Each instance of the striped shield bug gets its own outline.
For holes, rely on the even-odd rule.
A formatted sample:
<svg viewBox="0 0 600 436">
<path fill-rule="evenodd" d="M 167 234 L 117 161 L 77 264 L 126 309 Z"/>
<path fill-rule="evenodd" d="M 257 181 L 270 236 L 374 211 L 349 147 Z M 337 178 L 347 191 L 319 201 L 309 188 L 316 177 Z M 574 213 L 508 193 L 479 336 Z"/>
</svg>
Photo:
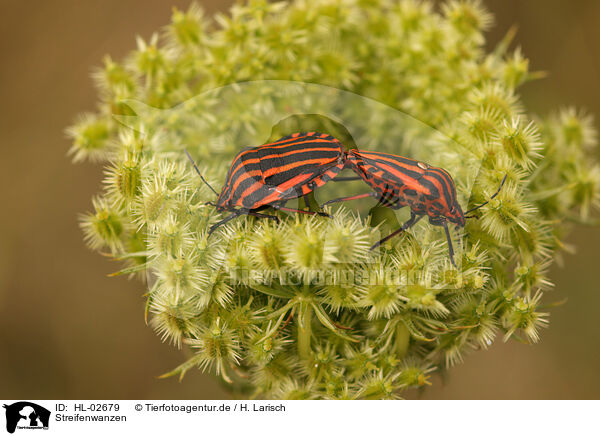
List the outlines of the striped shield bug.
<svg viewBox="0 0 600 436">
<path fill-rule="evenodd" d="M 217 196 L 216 203 L 207 203 L 216 207 L 219 212 L 228 211 L 232 213 L 213 225 L 209 231 L 209 235 L 225 223 L 241 215 L 247 215 L 278 220 L 276 216 L 258 212 L 270 207 L 284 211 L 325 216 L 330 216 L 325 213 L 293 209 L 284 207 L 286 201 L 297 198 L 305 196 L 335 177 L 344 168 L 346 155 L 342 144 L 332 136 L 315 132 L 296 133 L 281 138 L 274 142 L 255 147 L 246 148 L 236 155 L 228 171 L 225 182 L 220 193 L 213 189 L 203 177 L 189 153 L 185 151 L 201 179 Z"/>
<path fill-rule="evenodd" d="M 465 226 L 466 219 L 476 217 L 467 215 L 487 204 L 489 200 L 478 206 L 463 213 L 457 199 L 455 184 L 451 176 L 446 170 L 415 160 L 391 154 L 352 149 L 347 154 L 347 165 L 374 190 L 368 193 L 334 199 L 323 204 L 323 206 L 332 203 L 370 197 L 374 197 L 384 206 L 396 209 L 408 206 L 411 212 L 410 218 L 398 229 L 375 244 L 370 249 L 374 249 L 391 238 L 407 230 L 425 216 L 428 216 L 430 224 L 443 227 L 447 238 L 451 263 L 456 267 L 451 237 L 448 227 L 448 223 L 456 224 L 456 230 Z M 489 199 L 493 199 L 500 191 L 506 179 L 505 175 L 498 189 Z"/>
</svg>

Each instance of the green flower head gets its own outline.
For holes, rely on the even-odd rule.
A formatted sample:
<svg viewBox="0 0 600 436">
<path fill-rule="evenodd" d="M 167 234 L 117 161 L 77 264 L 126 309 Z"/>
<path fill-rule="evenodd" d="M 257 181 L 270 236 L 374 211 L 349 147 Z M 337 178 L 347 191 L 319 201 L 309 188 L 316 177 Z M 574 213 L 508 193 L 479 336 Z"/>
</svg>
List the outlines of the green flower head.
<svg viewBox="0 0 600 436">
<path fill-rule="evenodd" d="M 70 129 L 72 161 L 104 162 L 107 171 L 91 211 L 80 218 L 86 245 L 124 263 L 120 274 L 136 274 L 145 280 L 149 324 L 164 341 L 189 349 L 190 359 L 164 376 L 183 375 L 194 368 L 213 373 L 236 391 L 253 398 L 310 399 L 395 399 L 405 391 L 429 385 L 436 369 L 461 363 L 468 352 L 487 348 L 497 339 L 537 342 L 549 315 L 540 305 L 552 285 L 548 272 L 573 221 L 588 221 L 600 203 L 600 168 L 593 158 L 598 140 L 591 116 L 573 107 L 539 117 L 529 114 L 518 93 L 519 86 L 541 76 L 529 70 L 529 62 L 520 49 L 509 52 L 512 30 L 493 52 L 485 52 L 485 32 L 493 23 L 492 17 L 479 0 L 448 0 L 439 8 L 418 0 L 328 0 L 277 2 L 254 0 L 236 3 L 230 13 L 207 17 L 196 4 L 185 11 L 175 9 L 167 29 L 146 41 L 138 37 L 137 48 L 120 62 L 108 57 L 93 75 L 99 91 L 99 112 L 81 116 Z M 394 200 L 378 202 L 371 197 L 319 207 L 329 200 L 366 193 L 372 189 L 362 180 L 340 180 L 354 175 L 349 168 L 301 198 L 282 204 L 268 203 L 252 209 L 222 207 L 228 195 L 217 197 L 223 188 L 247 190 L 249 181 L 258 180 L 283 196 L 280 182 L 270 184 L 255 167 L 265 162 L 231 162 L 246 147 L 268 143 L 293 133 L 313 131 L 337 137 L 346 151 L 356 148 L 405 156 L 445 170 L 452 176 L 458 204 L 469 213 L 463 226 L 450 226 L 448 233 L 424 219 L 372 250 L 372 246 L 410 220 L 409 207 L 394 209 Z M 450 262 L 448 241 L 454 245 L 454 262 Z M 187 150 L 202 178 L 185 155 Z"/>
</svg>

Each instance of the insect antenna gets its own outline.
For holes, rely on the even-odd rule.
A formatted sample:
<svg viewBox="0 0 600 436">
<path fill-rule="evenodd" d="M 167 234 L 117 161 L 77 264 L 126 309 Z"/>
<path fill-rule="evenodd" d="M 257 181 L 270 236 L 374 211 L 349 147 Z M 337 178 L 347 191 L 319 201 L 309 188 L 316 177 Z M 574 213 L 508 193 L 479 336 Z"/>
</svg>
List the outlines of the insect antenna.
<svg viewBox="0 0 600 436">
<path fill-rule="evenodd" d="M 488 200 L 481 204 L 465 212 L 465 215 L 469 215 L 468 214 L 484 206 L 490 202 L 488 201 L 490 201 L 498 195 L 502 188 L 506 180 L 507 176 L 506 174 L 505 174 L 497 190 Z M 466 219 L 473 218 L 479 218 L 475 216 L 465 216 L 465 220 Z"/>
<path fill-rule="evenodd" d="M 195 162 L 191 156 L 186 149 L 183 150 L 192 164 L 195 170 L 200 177 L 201 179 L 215 194 L 218 198 L 219 195 L 211 185 L 205 180 L 197 166 Z"/>
</svg>

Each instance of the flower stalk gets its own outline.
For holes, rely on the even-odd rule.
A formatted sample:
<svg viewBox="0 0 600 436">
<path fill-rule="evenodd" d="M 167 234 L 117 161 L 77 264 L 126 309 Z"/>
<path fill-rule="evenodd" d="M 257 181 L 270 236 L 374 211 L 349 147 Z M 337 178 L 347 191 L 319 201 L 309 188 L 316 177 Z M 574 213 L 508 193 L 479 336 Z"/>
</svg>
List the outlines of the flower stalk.
<svg viewBox="0 0 600 436">
<path fill-rule="evenodd" d="M 312 308 L 309 301 L 304 300 L 300 304 L 298 310 L 298 321 L 297 325 L 298 331 L 298 336 L 297 340 L 299 357 L 310 365 L 313 357 L 312 354 L 311 344 L 312 328 L 312 321 L 313 315 Z"/>
</svg>

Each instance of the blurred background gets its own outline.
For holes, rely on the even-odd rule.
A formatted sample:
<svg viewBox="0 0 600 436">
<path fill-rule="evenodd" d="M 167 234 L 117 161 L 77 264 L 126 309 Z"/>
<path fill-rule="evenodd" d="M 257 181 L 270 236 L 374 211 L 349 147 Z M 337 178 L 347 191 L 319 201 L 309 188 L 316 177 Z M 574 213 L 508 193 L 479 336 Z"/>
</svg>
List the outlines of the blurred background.
<svg viewBox="0 0 600 436">
<path fill-rule="evenodd" d="M 103 168 L 89 164 L 72 165 L 66 154 L 70 144 L 63 131 L 80 112 L 95 110 L 96 93 L 89 75 L 107 53 L 117 60 L 134 48 L 136 34 L 146 38 L 169 22 L 172 5 L 185 10 L 191 1 L 177 0 L 35 1 L 1 0 L 0 50 L 2 67 L 0 71 L 0 130 L 1 134 L 0 187 L 2 205 L 0 219 L 0 398 L 29 399 L 218 399 L 231 398 L 215 379 L 192 370 L 181 384 L 175 379 L 159 380 L 157 376 L 177 366 L 184 358 L 183 352 L 165 343 L 144 323 L 143 284 L 123 278 L 107 278 L 116 266 L 84 247 L 76 216 L 91 207 L 90 200 L 100 184 Z M 558 301 L 568 296 L 568 304 L 552 310 L 550 329 L 543 330 L 541 343 L 533 346 L 498 340 L 490 350 L 467 355 L 464 363 L 435 378 L 433 388 L 411 394 L 409 398 L 450 399 L 600 399 L 600 288 L 595 270 L 598 266 L 600 229 L 579 227 L 567 239 L 577 247 L 577 255 L 564 255 L 564 265 L 555 265 L 550 275 L 556 285 L 547 300 Z M 600 2 L 593 0 L 569 2 L 562 0 L 483 0 L 497 18 L 487 40 L 492 48 L 514 23 L 520 28 L 513 46 L 520 45 L 530 61 L 531 70 L 548 71 L 548 78 L 524 85 L 520 90 L 528 111 L 543 115 L 563 104 L 584 107 L 600 120 Z M 208 13 L 227 9 L 231 1 L 199 1 Z"/>
</svg>

